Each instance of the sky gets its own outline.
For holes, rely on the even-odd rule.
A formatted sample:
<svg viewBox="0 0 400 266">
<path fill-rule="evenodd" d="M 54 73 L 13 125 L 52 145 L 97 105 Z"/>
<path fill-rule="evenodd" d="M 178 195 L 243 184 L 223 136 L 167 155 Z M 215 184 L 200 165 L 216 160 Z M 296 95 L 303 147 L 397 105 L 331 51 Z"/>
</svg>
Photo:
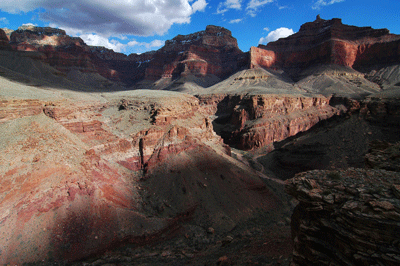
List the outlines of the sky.
<svg viewBox="0 0 400 266">
<path fill-rule="evenodd" d="M 140 53 L 161 48 L 166 40 L 170 40 L 180 33 L 184 35 L 204 30 L 207 25 L 215 25 L 227 28 L 238 41 L 239 48 L 246 53 L 252 46 L 256 46 L 288 36 L 298 31 L 301 25 L 315 20 L 318 14 L 324 19 L 341 18 L 344 24 L 359 26 L 370 26 L 375 29 L 382 28 L 388 28 L 392 34 L 400 34 L 400 0 L 394 0 L 283 0 L 112 0 L 0 0 L 0 27 L 15 30 L 21 25 L 30 24 L 41 27 L 51 27 L 64 29 L 68 35 L 81 38 L 89 45 L 103 46 L 125 54 Z"/>
</svg>

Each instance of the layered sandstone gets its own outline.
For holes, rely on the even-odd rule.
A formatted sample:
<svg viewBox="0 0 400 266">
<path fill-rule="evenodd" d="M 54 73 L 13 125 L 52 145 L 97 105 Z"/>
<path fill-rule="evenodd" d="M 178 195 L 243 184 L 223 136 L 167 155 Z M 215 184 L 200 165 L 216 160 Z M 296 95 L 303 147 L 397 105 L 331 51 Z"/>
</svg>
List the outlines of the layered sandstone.
<svg viewBox="0 0 400 266">
<path fill-rule="evenodd" d="M 285 69 L 294 77 L 298 76 L 301 71 L 313 65 L 326 64 L 334 64 L 351 67 L 358 69 L 378 64 L 388 64 L 398 62 L 400 54 L 399 47 L 400 36 L 392 34 L 386 29 L 373 29 L 370 27 L 360 27 L 350 26 L 342 24 L 341 19 L 324 20 L 317 17 L 316 21 L 303 24 L 298 32 L 288 37 L 251 49 L 250 53 L 252 66 L 257 65 L 264 67 L 273 67 Z M 267 51 L 259 51 L 260 48 Z"/>
<path fill-rule="evenodd" d="M 108 49 L 102 49 L 86 45 L 82 39 L 78 37 L 72 37 L 67 35 L 64 30 L 47 27 L 24 26 L 11 33 L 10 39 L 10 43 L 14 50 L 21 51 L 30 51 L 39 52 L 41 56 L 40 59 L 59 71 L 66 73 L 77 70 L 84 73 L 97 73 L 106 78 L 113 81 L 124 81 L 124 76 L 115 69 L 104 59 L 97 55 L 107 53 L 103 52 Z M 108 50 L 108 54 L 112 54 L 114 60 L 120 61 L 128 56 Z"/>
<path fill-rule="evenodd" d="M 238 69 L 237 62 L 237 57 L 242 54 L 237 44 L 237 40 L 232 36 L 230 31 L 224 28 L 215 26 L 207 26 L 206 30 L 187 35 L 179 35 L 171 40 L 166 41 L 165 46 L 158 50 L 149 66 L 146 70 L 146 79 L 155 79 L 177 77 L 191 75 L 200 76 L 204 76 L 211 74 L 221 77 L 225 77 Z"/>
<path fill-rule="evenodd" d="M 210 104 L 218 107 L 216 111 L 217 119 L 215 123 L 222 125 L 219 134 L 223 137 L 225 142 L 238 148 L 246 150 L 251 150 L 266 146 L 275 142 L 283 140 L 300 132 L 306 131 L 319 122 L 329 118 L 340 113 L 341 111 L 329 105 L 330 99 L 322 96 L 316 97 L 289 95 L 261 94 L 263 95 L 214 95 L 209 97 L 203 95 L 199 96 L 206 109 L 212 110 Z"/>
<path fill-rule="evenodd" d="M 67 92 L 65 98 L 58 90 L 33 88 L 20 85 L 12 91 L 3 90 L 0 108 L 0 128 L 2 139 L 0 162 L 0 212 L 1 264 L 36 263 L 40 261 L 66 263 L 92 255 L 125 243 L 143 243 L 157 239 L 166 232 L 178 232 L 185 221 L 204 226 L 204 221 L 220 232 L 227 232 L 259 210 L 272 210 L 279 201 L 251 169 L 244 165 L 238 164 L 229 156 L 230 150 L 214 132 L 207 114 L 200 108 L 198 98 L 178 93 L 145 91 L 93 94 L 89 95 Z"/>
<path fill-rule="evenodd" d="M 97 73 L 106 78 L 113 81 L 122 82 L 127 86 L 131 86 L 144 79 L 149 80 L 158 80 L 162 78 L 174 78 L 190 76 L 204 77 L 210 75 L 225 77 L 231 74 L 244 64 L 245 59 L 241 58 L 242 53 L 238 47 L 236 39 L 232 36 L 230 31 L 224 28 L 215 26 L 207 26 L 206 30 L 187 35 L 179 35 L 171 40 L 166 41 L 165 46 L 158 50 L 141 54 L 132 54 L 128 56 L 102 47 L 92 47 L 85 44 L 81 38 L 67 36 L 64 30 L 46 27 L 24 26 L 13 32 L 10 38 L 10 42 L 14 50 L 23 51 L 37 51 L 42 53 L 42 60 L 59 70 L 65 72 L 77 69 L 82 72 Z"/>
</svg>

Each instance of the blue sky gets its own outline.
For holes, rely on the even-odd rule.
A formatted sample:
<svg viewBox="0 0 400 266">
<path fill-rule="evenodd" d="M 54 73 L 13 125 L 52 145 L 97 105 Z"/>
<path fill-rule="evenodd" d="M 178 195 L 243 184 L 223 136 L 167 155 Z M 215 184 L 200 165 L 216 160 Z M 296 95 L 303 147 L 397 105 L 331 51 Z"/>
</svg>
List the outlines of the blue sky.
<svg viewBox="0 0 400 266">
<path fill-rule="evenodd" d="M 253 46 L 283 37 L 298 31 L 301 25 L 306 22 L 314 21 L 319 13 L 322 19 L 341 18 L 344 24 L 359 26 L 370 26 L 374 28 L 388 28 L 391 33 L 400 34 L 400 0 L 306 0 L 300 1 L 288 0 L 129 0 L 14 0 L 0 0 L 0 28 L 16 29 L 21 25 L 30 23 L 39 26 L 48 26 L 62 28 L 71 36 L 80 36 L 88 45 L 99 45 L 127 54 L 159 49 L 168 40 L 179 34 L 188 34 L 203 30 L 208 24 L 222 26 L 232 31 L 233 36 L 238 39 L 239 48 L 246 52 Z"/>
</svg>

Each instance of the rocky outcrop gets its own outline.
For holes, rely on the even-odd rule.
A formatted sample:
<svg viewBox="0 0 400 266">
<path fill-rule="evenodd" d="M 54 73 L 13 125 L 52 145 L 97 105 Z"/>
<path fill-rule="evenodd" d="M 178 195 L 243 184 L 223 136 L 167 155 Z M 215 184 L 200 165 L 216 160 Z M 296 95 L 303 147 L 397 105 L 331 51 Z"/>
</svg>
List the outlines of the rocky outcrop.
<svg viewBox="0 0 400 266">
<path fill-rule="evenodd" d="M 82 39 L 68 36 L 64 30 L 47 27 L 24 26 L 11 33 L 10 42 L 14 50 L 21 51 L 32 51 L 41 52 L 42 60 L 58 70 L 63 72 L 67 72 L 73 68 L 76 68 L 82 71 L 89 72 L 95 72 L 96 68 L 90 58 L 87 45 L 83 41 Z"/>
<path fill-rule="evenodd" d="M 3 144 L 0 148 L 0 237 L 1 247 L 0 264 L 17 264 L 43 262 L 66 263 L 92 255 L 125 243 L 143 243 L 156 240 L 166 233 L 177 234 L 185 221 L 200 226 L 211 227 L 220 232 L 230 231 L 240 222 L 261 210 L 274 211 L 279 201 L 251 169 L 244 165 L 238 164 L 229 156 L 230 150 L 214 132 L 207 114 L 199 108 L 199 100 L 192 96 L 169 92 L 137 91 L 85 95 L 68 92 L 68 96 L 75 99 L 53 96 L 60 94 L 30 87 L 37 99 L 24 98 L 14 99 L 7 94 L 0 103 L 0 128 Z M 45 94 L 51 98 L 40 99 Z"/>
<path fill-rule="evenodd" d="M 207 26 L 206 30 L 188 35 L 179 35 L 171 40 L 166 41 L 165 46 L 156 52 L 153 59 L 146 70 L 146 78 L 157 80 L 161 78 L 176 78 L 182 76 L 192 75 L 199 76 L 205 76 L 211 74 L 220 77 L 225 77 L 238 69 L 237 57 L 243 54 L 238 47 L 236 39 L 232 36 L 230 31 L 224 28 L 215 26 Z"/>
<path fill-rule="evenodd" d="M 11 46 L 9 45 L 9 41 L 7 36 L 3 29 L 0 29 L 0 50 L 11 50 Z"/>
<path fill-rule="evenodd" d="M 10 39 L 11 34 L 14 30 L 6 28 L 2 28 L 2 29 L 5 33 L 8 39 L 9 41 Z"/>
<path fill-rule="evenodd" d="M 110 80 L 120 82 L 126 82 L 125 77 L 114 68 L 110 62 L 121 61 L 127 58 L 127 55 L 120 54 L 104 48 L 91 47 L 85 44 L 81 38 L 68 36 L 64 30 L 47 27 L 24 26 L 12 32 L 10 38 L 10 43 L 14 50 L 21 51 L 31 51 L 40 52 L 40 60 L 50 65 L 59 71 L 66 73 L 77 70 L 84 73 L 97 73 Z"/>
<path fill-rule="evenodd" d="M 174 89 L 176 84 L 169 88 L 174 80 L 187 77 L 207 78 L 208 82 L 202 82 L 198 80 L 188 79 L 202 87 L 208 87 L 219 81 L 216 77 L 223 79 L 244 68 L 256 68 L 260 67 L 278 71 L 284 70 L 294 81 L 310 75 L 303 70 L 322 65 L 336 65 L 369 72 L 376 65 L 380 68 L 399 61 L 399 48 L 400 36 L 389 33 L 386 29 L 375 30 L 369 27 L 355 27 L 342 24 L 341 19 L 324 20 L 319 18 L 313 22 L 305 23 L 298 32 L 286 38 L 270 43 L 266 46 L 252 47 L 248 53 L 244 53 L 238 48 L 237 41 L 226 28 L 209 25 L 205 30 L 187 35 L 179 35 L 171 40 L 167 40 L 161 49 L 143 54 L 132 54 L 128 56 L 102 47 L 89 47 L 79 38 L 69 37 L 63 30 L 44 27 L 24 26 L 11 33 L 10 42 L 13 48 L 20 51 L 41 51 L 42 60 L 59 70 L 67 72 L 74 68 L 84 72 L 97 73 L 110 80 L 124 83 L 126 87 L 136 85 L 137 88 Z M 361 81 L 357 79 L 353 90 L 357 91 Z M 343 83 L 353 82 L 354 78 L 348 78 Z M 340 75 L 352 73 L 342 69 Z M 377 89 L 362 88 L 369 93 Z"/>
<path fill-rule="evenodd" d="M 216 114 L 218 118 L 215 120 L 217 131 L 223 138 L 226 143 L 233 145 L 240 149 L 249 150 L 267 146 L 275 142 L 283 140 L 300 132 L 306 131 L 319 122 L 340 113 L 339 110 L 329 105 L 329 98 L 322 97 L 312 97 L 289 95 L 285 95 L 263 94 L 264 95 L 238 95 L 221 97 L 221 95 L 205 96 L 203 95 L 199 96 L 201 101 L 206 109 L 212 110 L 210 103 L 217 106 Z"/>
<path fill-rule="evenodd" d="M 252 65 L 259 65 L 265 67 L 272 67 L 284 69 L 295 79 L 299 75 L 301 71 L 313 65 L 324 64 L 334 64 L 352 67 L 356 69 L 361 69 L 378 64 L 380 65 L 398 62 L 400 54 L 399 48 L 400 36 L 392 34 L 386 29 L 373 29 L 370 27 L 360 27 L 350 26 L 342 24 L 341 19 L 323 20 L 318 17 L 315 21 L 303 24 L 298 32 L 286 38 L 260 46 L 251 50 L 251 59 Z M 269 52 L 262 51 L 258 51 L 259 48 Z"/>
<path fill-rule="evenodd" d="M 199 77 L 204 77 L 208 75 L 214 75 L 218 77 L 226 77 L 234 72 L 245 63 L 245 59 L 237 44 L 237 40 L 232 36 L 230 31 L 224 28 L 215 26 L 207 26 L 206 30 L 187 35 L 179 35 L 171 40 L 166 41 L 165 46 L 158 50 L 141 54 L 132 54 L 128 56 L 102 47 L 92 47 L 85 44 L 82 39 L 68 36 L 64 30 L 46 27 L 24 26 L 13 32 L 10 38 L 10 43 L 15 50 L 22 51 L 40 51 L 43 55 L 42 60 L 61 71 L 68 72 L 73 68 L 83 72 L 98 73 L 109 80 L 123 82 L 127 86 L 131 86 L 144 79 L 151 80 L 158 80 L 162 78 L 170 78 L 185 77 L 191 75 Z"/>
<path fill-rule="evenodd" d="M 367 120 L 371 121 L 371 122 L 379 124 L 383 126 L 400 126 L 400 109 L 399 111 L 400 104 L 399 100 L 400 96 L 389 97 L 376 95 L 372 96 L 367 98 L 363 107 L 361 111 L 365 116 Z"/>
<path fill-rule="evenodd" d="M 348 170 L 332 171 L 312 171 L 299 174 L 286 182 L 286 191 L 300 202 L 296 208 L 292 217 L 292 237 L 294 241 L 293 265 L 398 265 L 400 261 L 399 231 L 400 211 L 400 194 L 399 173 L 383 170 L 370 170 L 349 168 Z"/>
<path fill-rule="evenodd" d="M 249 68 L 255 68 L 259 67 L 268 68 L 272 68 L 276 62 L 276 53 L 273 51 L 260 48 L 256 47 L 251 47 L 249 53 L 249 59 L 250 63 Z"/>
<path fill-rule="evenodd" d="M 393 144 L 383 141 L 373 141 L 370 145 L 370 149 L 369 153 L 365 156 L 366 164 L 368 168 L 377 169 L 384 169 L 389 171 L 393 171 L 400 172 L 400 143 Z"/>
</svg>

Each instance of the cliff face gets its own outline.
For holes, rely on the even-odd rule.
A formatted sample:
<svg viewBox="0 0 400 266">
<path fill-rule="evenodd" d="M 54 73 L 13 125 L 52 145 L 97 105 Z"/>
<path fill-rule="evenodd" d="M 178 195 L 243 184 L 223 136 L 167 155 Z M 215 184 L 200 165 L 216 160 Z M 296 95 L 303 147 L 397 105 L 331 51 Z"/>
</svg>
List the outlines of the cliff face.
<svg viewBox="0 0 400 266">
<path fill-rule="evenodd" d="M 22 51 L 38 51 L 43 53 L 43 61 L 59 70 L 67 72 L 74 68 L 84 72 L 98 73 L 102 76 L 113 81 L 120 81 L 130 86 L 143 79 L 156 80 L 163 78 L 171 78 L 184 77 L 190 75 L 201 77 L 212 75 L 219 77 L 225 77 L 236 71 L 240 65 L 244 64 L 243 59 L 237 59 L 243 54 L 237 46 L 237 40 L 232 36 L 230 31 L 224 28 L 215 26 L 207 26 L 206 30 L 188 35 L 179 35 L 172 40 L 166 41 L 165 46 L 158 50 L 138 55 L 134 54 L 127 56 L 102 47 L 89 47 L 79 38 L 69 37 L 63 30 L 57 29 L 29 26 L 20 28 L 11 34 L 10 43 L 15 50 Z"/>
<path fill-rule="evenodd" d="M 400 173 L 382 170 L 369 170 L 351 168 L 347 170 L 335 171 L 313 171 L 300 174 L 286 183 L 286 191 L 300 202 L 296 208 L 292 217 L 292 237 L 294 242 L 293 265 L 398 265 L 400 261 L 400 249 L 398 241 L 400 229 L 399 225 L 400 217 L 400 186 L 399 181 Z"/>
<path fill-rule="evenodd" d="M 81 39 L 68 36 L 63 30 L 30 26 L 23 27 L 11 33 L 10 40 L 13 49 L 21 51 L 38 51 L 43 53 L 43 61 L 62 71 L 67 72 L 74 68 L 83 72 L 98 73 L 102 76 L 113 81 L 122 82 L 127 86 L 131 86 L 142 80 L 155 81 L 162 79 L 175 79 L 190 76 L 200 77 L 215 76 L 219 78 L 225 78 L 243 68 L 255 68 L 260 67 L 276 70 L 283 70 L 295 80 L 301 79 L 302 71 L 314 66 L 325 65 L 336 65 L 366 71 L 376 65 L 387 65 L 398 62 L 400 58 L 399 44 L 400 36 L 391 34 L 385 29 L 376 30 L 369 27 L 359 27 L 344 25 L 340 19 L 324 20 L 319 18 L 313 22 L 305 23 L 298 32 L 286 38 L 270 43 L 266 46 L 252 47 L 248 53 L 244 53 L 238 48 L 237 41 L 227 29 L 216 26 L 209 26 L 203 31 L 187 35 L 179 35 L 171 40 L 166 41 L 165 46 L 158 50 L 138 55 L 134 54 L 127 56 L 102 47 L 89 47 Z M 162 89 L 168 87 L 167 82 L 163 85 L 159 82 Z"/>
<path fill-rule="evenodd" d="M 242 54 L 237 45 L 237 40 L 232 36 L 230 31 L 224 28 L 215 26 L 207 26 L 206 30 L 188 35 L 179 35 L 171 40 L 165 42 L 165 46 L 156 52 L 146 71 L 145 77 L 148 79 L 173 78 L 190 75 L 201 76 L 205 76 L 209 74 L 215 75 L 219 77 L 225 77 L 238 69 L 237 60 L 238 56 Z"/>
<path fill-rule="evenodd" d="M 10 50 L 11 48 L 10 44 L 9 46 L 9 41 L 7 36 L 5 32 L 3 31 L 5 30 L 0 29 L 0 50 Z"/>
<path fill-rule="evenodd" d="M 12 32 L 10 38 L 10 43 L 14 50 L 21 51 L 35 51 L 40 53 L 42 61 L 62 72 L 68 73 L 72 70 L 77 70 L 83 73 L 96 73 L 112 81 L 118 82 L 122 82 L 126 84 L 132 84 L 132 78 L 140 77 L 140 73 L 135 75 L 131 74 L 133 68 L 137 67 L 138 63 L 129 60 L 128 56 L 102 47 L 93 47 L 86 45 L 81 38 L 68 36 L 64 30 L 45 27 L 26 26 Z"/>
<path fill-rule="evenodd" d="M 378 64 L 389 64 L 394 62 L 398 62 L 400 54 L 399 48 L 400 36 L 391 34 L 387 29 L 380 29 L 376 30 L 369 27 L 359 27 L 344 25 L 340 19 L 325 20 L 318 18 L 315 21 L 303 24 L 298 32 L 286 38 L 273 42 L 269 43 L 265 46 L 261 45 L 257 48 L 252 48 L 251 54 L 255 59 L 251 59 L 252 65 L 259 65 L 265 67 L 273 67 L 285 69 L 294 77 L 302 70 L 313 65 L 324 64 L 334 64 L 351 67 L 357 69 Z M 267 51 L 258 51 L 259 48 Z"/>
<path fill-rule="evenodd" d="M 0 264 L 46 261 L 70 262 L 114 247 L 119 243 L 143 243 L 160 238 L 163 233 L 178 232 L 184 222 L 190 220 L 193 224 L 212 227 L 219 232 L 229 232 L 240 222 L 261 210 L 274 210 L 279 201 L 251 169 L 244 165 L 238 164 L 229 156 L 230 150 L 214 132 L 208 115 L 200 107 L 198 99 L 192 96 L 170 92 L 136 91 L 85 95 L 80 93 L 67 92 L 68 99 L 57 93 L 32 87 L 17 87 L 11 92 L 2 91 L 2 100 L 0 104 L 0 128 L 2 135 L 0 177 L 0 241 L 2 245 Z M 9 93 L 17 93 L 18 99 L 11 97 Z"/>
<path fill-rule="evenodd" d="M 204 109 L 212 110 L 212 106 L 217 107 L 215 113 L 220 117 L 215 120 L 216 128 L 220 128 L 219 133 L 223 138 L 225 142 L 238 148 L 246 150 L 250 150 L 260 148 L 285 139 L 296 134 L 307 130 L 319 122 L 340 113 L 339 110 L 329 105 L 329 99 L 322 96 L 318 97 L 310 97 L 290 95 L 277 95 L 266 94 L 262 95 L 242 95 L 230 96 L 223 95 L 199 96 Z"/>
</svg>

